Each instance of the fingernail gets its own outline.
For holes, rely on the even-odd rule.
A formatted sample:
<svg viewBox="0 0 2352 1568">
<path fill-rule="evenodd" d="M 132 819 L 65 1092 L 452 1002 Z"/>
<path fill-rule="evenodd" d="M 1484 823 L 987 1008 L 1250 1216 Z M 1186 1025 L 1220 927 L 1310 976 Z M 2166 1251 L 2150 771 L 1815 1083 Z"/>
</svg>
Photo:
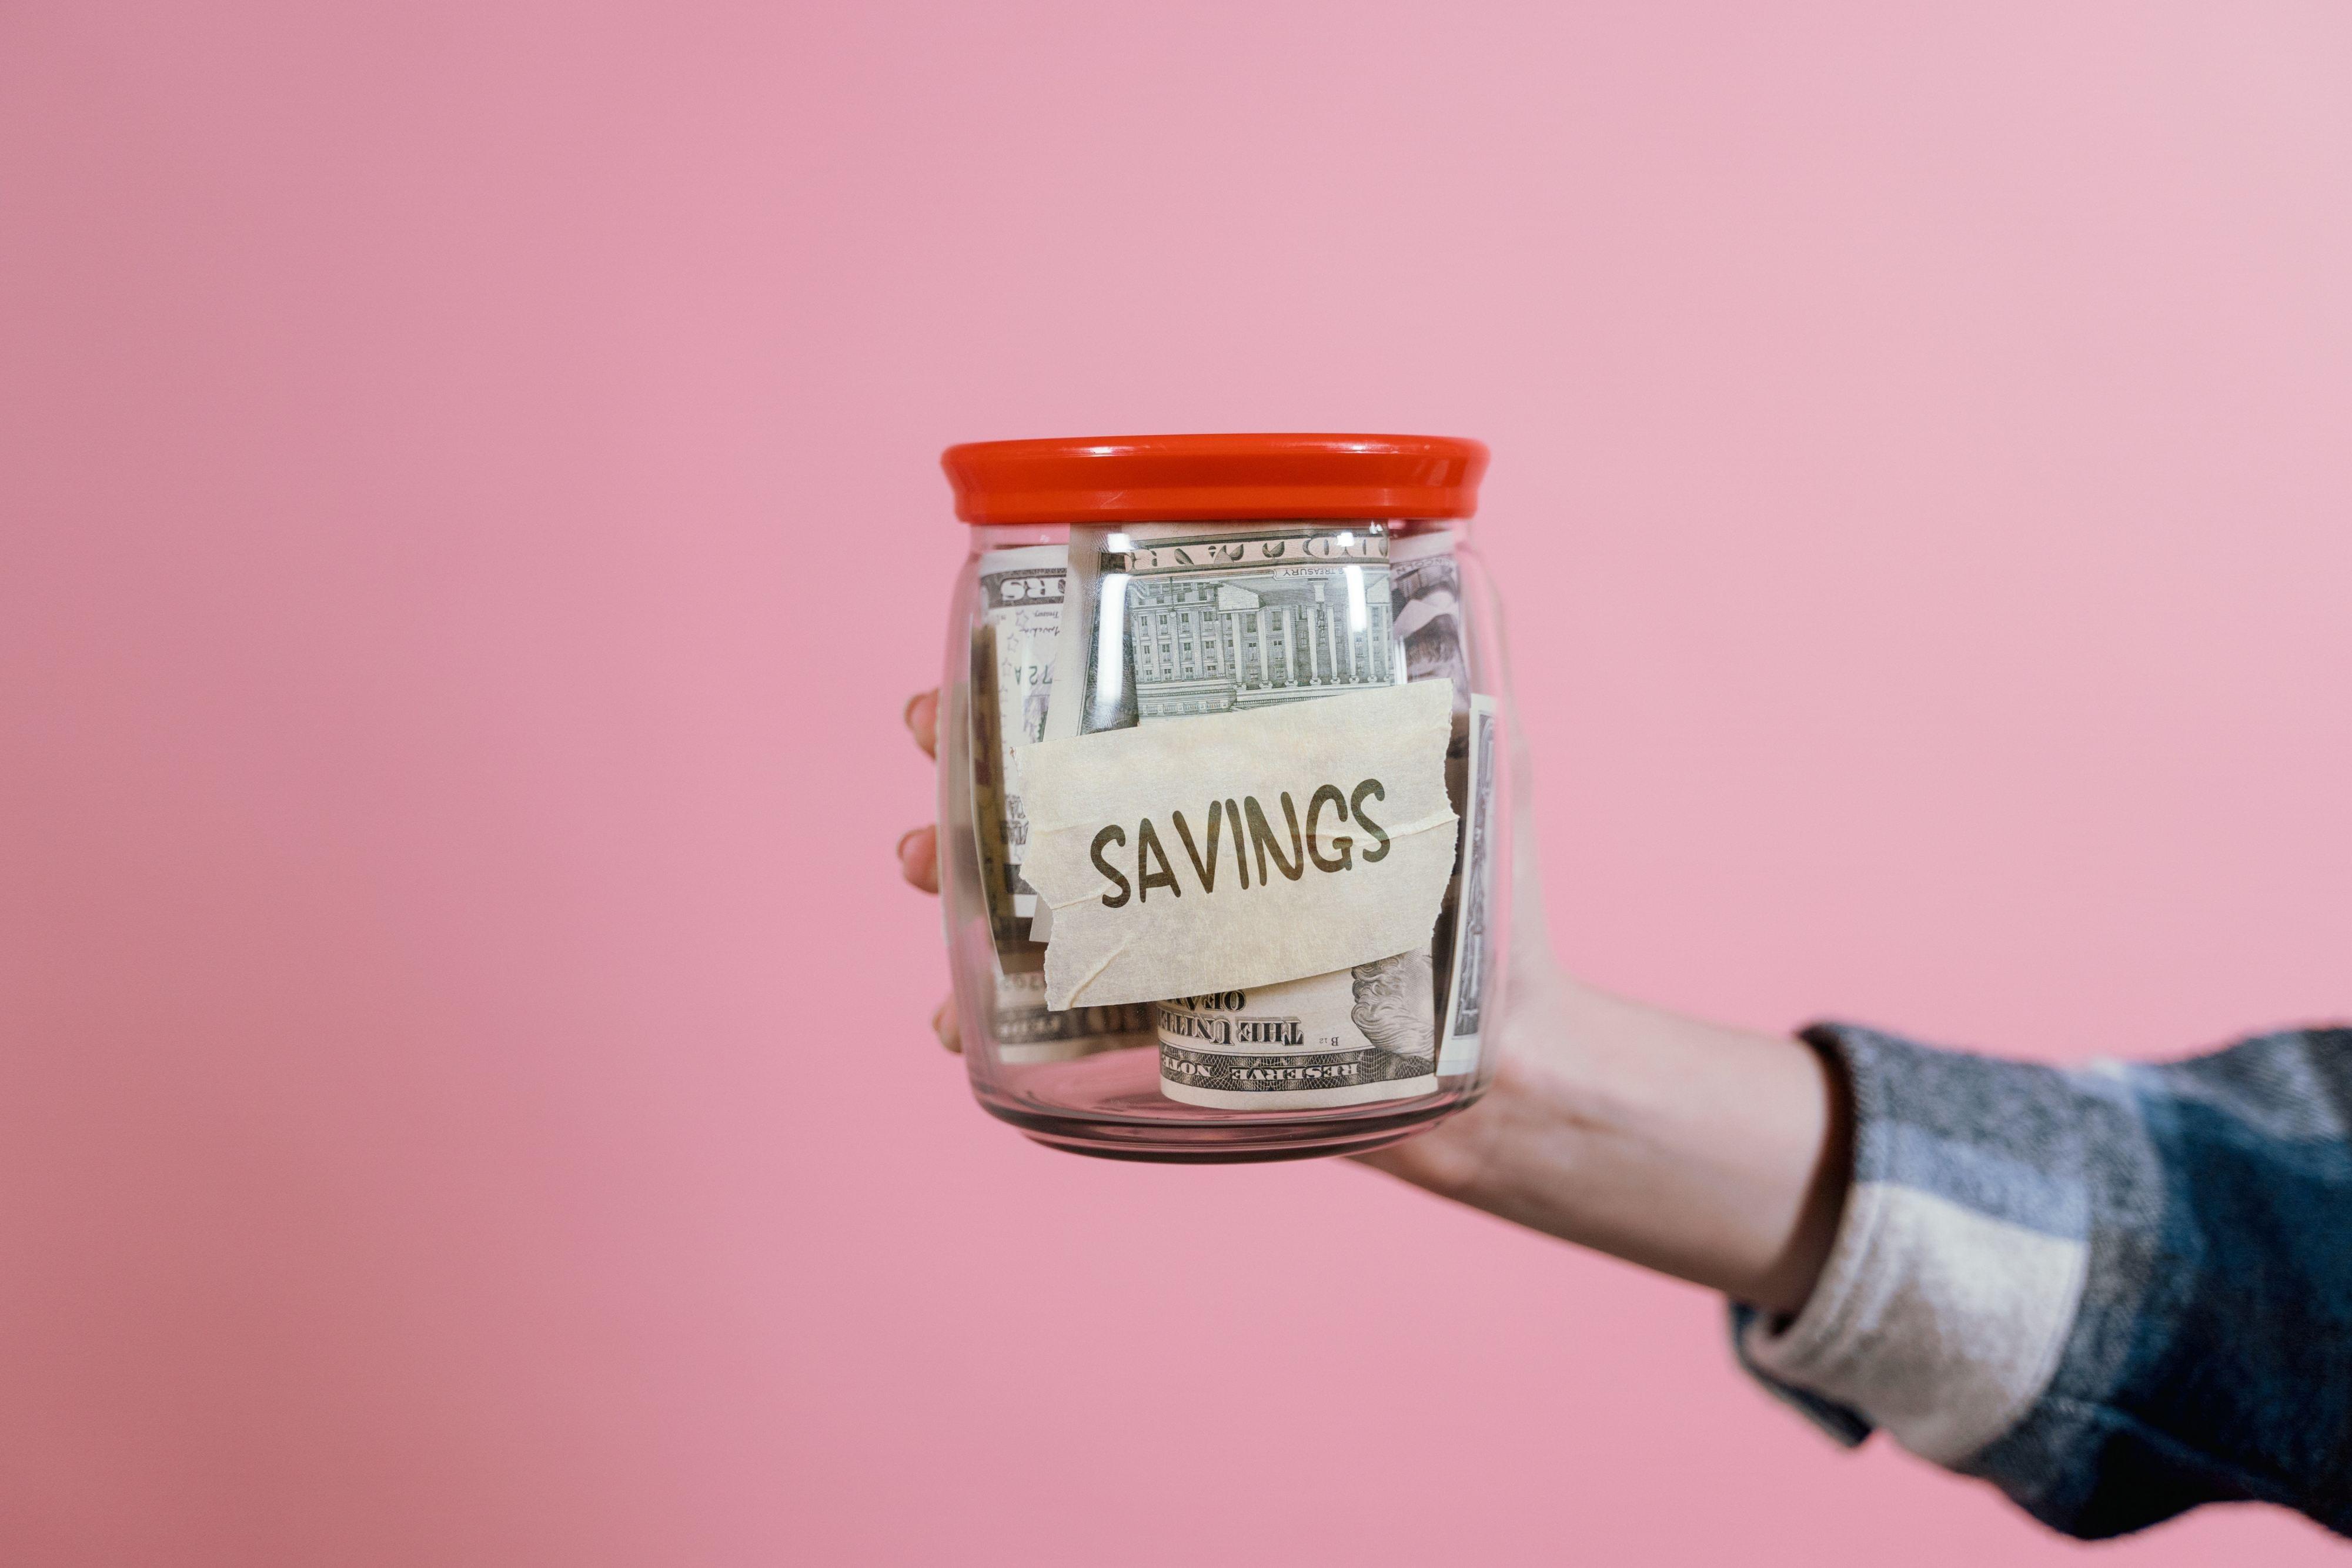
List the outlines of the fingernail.
<svg viewBox="0 0 2352 1568">
<path fill-rule="evenodd" d="M 902 710 L 902 725 L 910 729 L 912 728 L 912 714 L 914 706 L 920 702 L 927 694 L 919 692 L 908 698 Z"/>
</svg>

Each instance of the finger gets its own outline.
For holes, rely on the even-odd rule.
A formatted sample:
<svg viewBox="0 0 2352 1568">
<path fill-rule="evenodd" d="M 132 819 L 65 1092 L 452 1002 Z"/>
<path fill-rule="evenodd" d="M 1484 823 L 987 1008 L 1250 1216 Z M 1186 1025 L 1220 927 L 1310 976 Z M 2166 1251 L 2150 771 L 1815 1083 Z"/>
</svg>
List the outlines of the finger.
<svg viewBox="0 0 2352 1568">
<path fill-rule="evenodd" d="M 960 1026 L 951 998 L 942 1002 L 936 1010 L 931 1020 L 932 1027 L 942 1046 L 951 1053 L 961 1054 Z"/>
<path fill-rule="evenodd" d="M 904 880 L 922 891 L 934 894 L 939 892 L 936 829 L 929 824 L 908 831 L 898 842 L 897 852 Z"/>
<path fill-rule="evenodd" d="M 903 720 L 919 747 L 929 756 L 936 758 L 936 738 L 939 695 L 935 689 L 918 694 L 909 699 L 903 712 Z"/>
</svg>

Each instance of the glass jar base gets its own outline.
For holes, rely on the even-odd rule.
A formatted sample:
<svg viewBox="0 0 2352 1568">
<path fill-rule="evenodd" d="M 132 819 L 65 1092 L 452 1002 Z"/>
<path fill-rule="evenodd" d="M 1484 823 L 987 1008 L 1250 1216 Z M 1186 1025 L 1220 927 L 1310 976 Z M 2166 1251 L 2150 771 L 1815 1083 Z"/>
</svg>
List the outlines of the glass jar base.
<svg viewBox="0 0 2352 1568">
<path fill-rule="evenodd" d="M 1097 1157 L 1169 1163 L 1239 1163 L 1315 1158 L 1370 1152 L 1419 1134 L 1475 1103 L 1479 1094 L 1467 1080 L 1409 1101 L 1293 1114 L 1218 1112 L 1181 1105 L 1159 1094 L 1157 1051 L 1126 1051 L 1049 1070 L 1029 1093 L 976 1091 L 985 1109 L 1046 1146 Z"/>
</svg>

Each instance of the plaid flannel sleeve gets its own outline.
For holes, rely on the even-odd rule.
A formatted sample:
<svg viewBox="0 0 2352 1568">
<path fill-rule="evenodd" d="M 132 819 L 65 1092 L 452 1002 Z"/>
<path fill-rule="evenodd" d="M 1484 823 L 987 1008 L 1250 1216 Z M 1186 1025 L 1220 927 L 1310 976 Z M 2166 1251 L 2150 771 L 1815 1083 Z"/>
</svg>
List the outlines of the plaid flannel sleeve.
<svg viewBox="0 0 2352 1568">
<path fill-rule="evenodd" d="M 1930 1049 L 1861 1028 L 1822 1024 L 1804 1037 L 1843 1072 L 1854 1121 L 1853 1179 L 1830 1260 L 1802 1312 L 1781 1322 L 1734 1306 L 1733 1343 L 1748 1371 L 1842 1441 L 1857 1444 L 1878 1426 L 1920 1457 L 1990 1481 L 2045 1524 L 2081 1538 L 2115 1536 L 2210 1500 L 2259 1500 L 2291 1507 L 2352 1536 L 2352 1028 L 2265 1034 L 2203 1057 L 2161 1065 L 2098 1064 L 2072 1071 Z"/>
</svg>

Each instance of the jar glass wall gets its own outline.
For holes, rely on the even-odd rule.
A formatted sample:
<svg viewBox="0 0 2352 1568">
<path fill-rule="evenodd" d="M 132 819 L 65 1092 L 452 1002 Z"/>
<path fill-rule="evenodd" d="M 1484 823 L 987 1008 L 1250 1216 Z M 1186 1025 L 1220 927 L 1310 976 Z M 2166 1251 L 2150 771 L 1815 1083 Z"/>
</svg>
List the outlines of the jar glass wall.
<svg viewBox="0 0 2352 1568">
<path fill-rule="evenodd" d="M 1044 1144 L 1102 1156 L 1183 1161 L 1276 1159 L 1360 1152 L 1404 1138 L 1475 1103 L 1492 1077 L 1509 945 L 1510 716 L 1495 595 L 1465 520 L 1336 518 L 1254 521 L 1228 517 L 1181 525 L 1194 538 L 1344 542 L 1359 560 L 1352 617 L 1329 608 L 1298 567 L 1279 582 L 1227 573 L 1071 572 L 1066 524 L 975 525 L 950 612 L 939 717 L 940 882 L 959 1027 L 974 1094 L 986 1109 Z M 1444 679 L 1454 685 L 1453 729 L 1445 760 L 1446 794 L 1460 821 L 1454 868 L 1427 946 L 1412 954 L 1223 999 L 1242 1010 L 1263 1003 L 1332 1021 L 1322 1050 L 1276 1058 L 1204 1051 L 1190 1009 L 1208 998 L 1048 1009 L 1037 898 L 1020 873 L 1027 832 L 1011 751 L 1045 737 L 1062 638 L 1076 632 L 1102 653 L 1080 730 L 1195 722 L 1200 715 L 1305 701 L 1377 685 Z M 1344 1089 L 1252 1093 L 1286 1061 L 1343 1062 Z M 1079 529 L 1092 562 L 1131 563 L 1100 549 L 1101 533 Z M 1153 537 L 1154 524 L 1132 523 L 1117 545 Z"/>
</svg>

